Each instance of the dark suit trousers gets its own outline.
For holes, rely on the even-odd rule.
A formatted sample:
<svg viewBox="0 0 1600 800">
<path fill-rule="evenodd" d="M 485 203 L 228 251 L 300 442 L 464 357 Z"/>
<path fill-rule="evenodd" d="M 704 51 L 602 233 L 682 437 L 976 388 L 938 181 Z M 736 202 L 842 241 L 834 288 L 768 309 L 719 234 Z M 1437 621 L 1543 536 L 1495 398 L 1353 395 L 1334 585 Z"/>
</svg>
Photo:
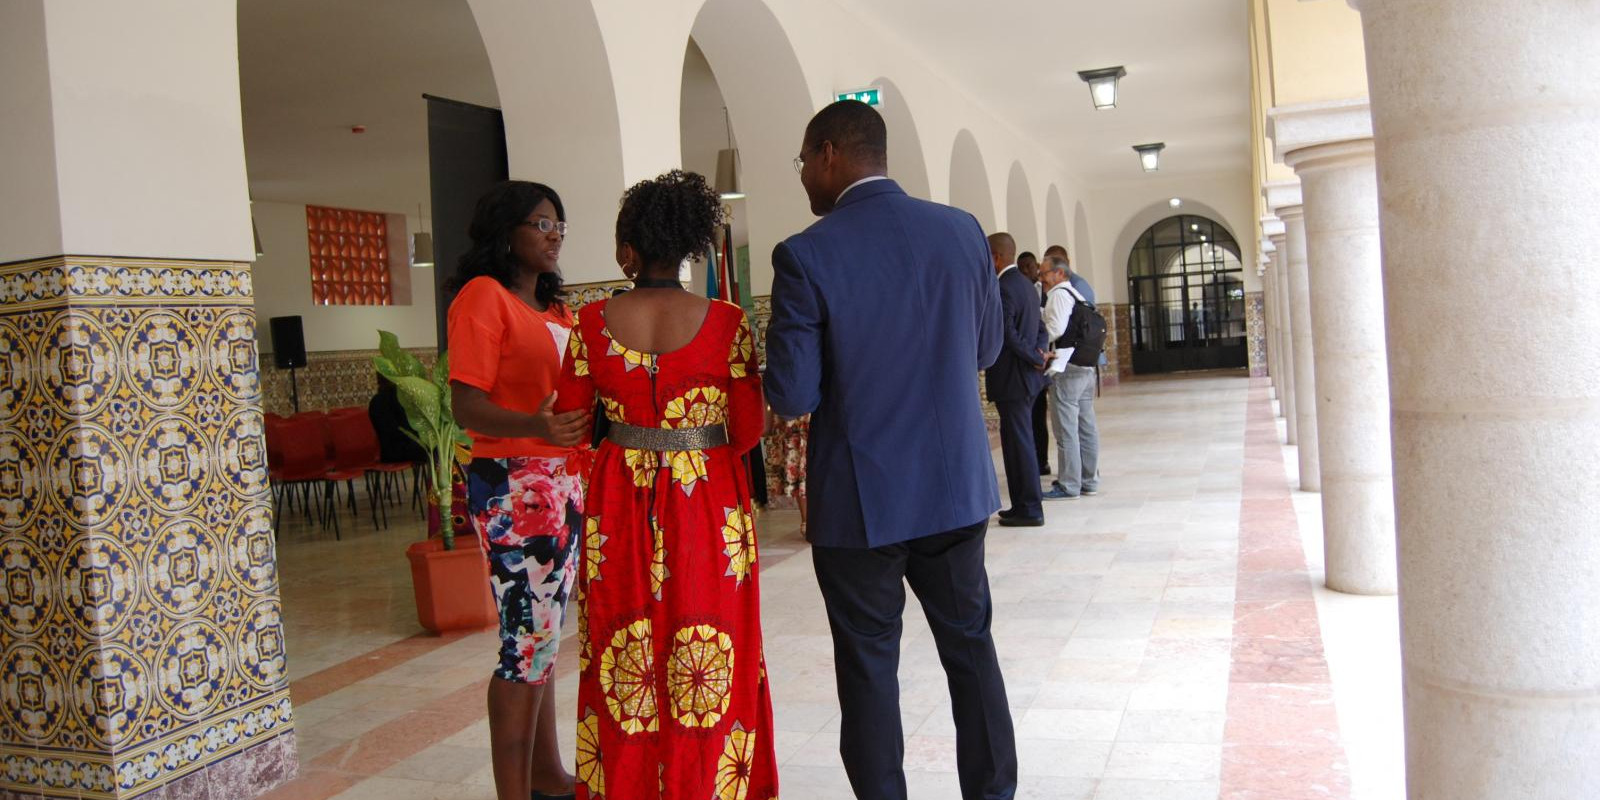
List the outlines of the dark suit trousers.
<svg viewBox="0 0 1600 800">
<path fill-rule="evenodd" d="M 1041 474 L 1048 469 L 1050 448 L 1049 443 L 1049 389 L 1040 393 L 1033 406 L 1032 417 L 1033 436 L 1035 449 Z"/>
<path fill-rule="evenodd" d="M 1035 396 L 1017 399 L 996 400 L 995 404 L 999 414 L 1002 458 L 1012 511 L 1023 517 L 1038 518 L 1043 516 L 1038 457 L 1033 440 L 1032 419 Z"/>
<path fill-rule="evenodd" d="M 856 797 L 862 800 L 907 800 L 907 787 L 903 769 L 903 734 L 899 701 L 898 667 L 906 582 L 922 605 L 947 677 L 956 731 L 956 763 L 963 800 L 1008 800 L 1014 796 L 1017 780 L 1017 758 L 1012 724 L 1002 675 L 991 632 L 992 604 L 984 561 L 985 521 L 967 528 L 873 549 L 813 547 L 815 571 L 824 598 L 833 638 L 838 692 L 842 713 L 840 753 Z"/>
</svg>

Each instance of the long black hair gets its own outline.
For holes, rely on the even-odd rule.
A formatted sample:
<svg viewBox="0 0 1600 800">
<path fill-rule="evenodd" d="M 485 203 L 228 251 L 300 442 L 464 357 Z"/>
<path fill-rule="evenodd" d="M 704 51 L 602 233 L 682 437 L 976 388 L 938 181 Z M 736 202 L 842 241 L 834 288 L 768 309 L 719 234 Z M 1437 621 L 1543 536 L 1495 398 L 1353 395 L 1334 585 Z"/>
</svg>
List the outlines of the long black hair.
<svg viewBox="0 0 1600 800">
<path fill-rule="evenodd" d="M 455 274 L 444 286 L 451 293 L 459 291 L 466 283 L 479 276 L 490 276 L 508 289 L 515 288 L 523 272 L 511 256 L 511 241 L 514 230 L 546 199 L 553 205 L 558 221 L 566 221 L 563 203 L 555 190 L 543 184 L 528 181 L 508 180 L 498 184 L 478 199 L 469 229 L 472 246 L 458 261 Z M 541 303 L 548 304 L 558 301 L 566 295 L 559 272 L 538 274 L 535 296 Z"/>
<path fill-rule="evenodd" d="M 643 267 L 675 266 L 688 257 L 704 255 L 712 246 L 716 229 L 723 221 L 722 203 L 718 195 L 699 174 L 675 169 L 649 180 L 642 181 L 629 188 L 623 195 L 616 225 L 616 237 L 619 243 L 632 245 L 644 261 Z"/>
</svg>

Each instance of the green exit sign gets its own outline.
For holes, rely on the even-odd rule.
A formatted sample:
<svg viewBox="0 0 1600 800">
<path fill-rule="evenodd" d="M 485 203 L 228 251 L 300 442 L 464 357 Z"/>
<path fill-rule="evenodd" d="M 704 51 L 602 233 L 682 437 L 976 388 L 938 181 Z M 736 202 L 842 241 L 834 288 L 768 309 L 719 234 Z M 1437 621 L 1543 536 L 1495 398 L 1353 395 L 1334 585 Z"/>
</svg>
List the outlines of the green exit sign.
<svg viewBox="0 0 1600 800">
<path fill-rule="evenodd" d="M 869 88 L 865 89 L 857 90 L 837 94 L 837 100 L 842 101 L 852 100 L 861 102 L 871 106 L 879 106 L 881 103 L 881 89 L 877 88 Z"/>
</svg>

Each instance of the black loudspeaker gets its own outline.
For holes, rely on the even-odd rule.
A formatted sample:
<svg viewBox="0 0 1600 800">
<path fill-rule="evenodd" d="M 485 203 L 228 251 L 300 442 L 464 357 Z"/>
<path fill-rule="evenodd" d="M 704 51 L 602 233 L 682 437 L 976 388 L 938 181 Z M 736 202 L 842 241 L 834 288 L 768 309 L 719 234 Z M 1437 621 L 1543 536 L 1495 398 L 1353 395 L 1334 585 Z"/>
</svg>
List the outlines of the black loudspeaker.
<svg viewBox="0 0 1600 800">
<path fill-rule="evenodd" d="M 292 369 L 305 367 L 307 363 L 301 316 L 297 316 L 271 317 L 270 322 L 275 366 L 280 369 Z"/>
</svg>

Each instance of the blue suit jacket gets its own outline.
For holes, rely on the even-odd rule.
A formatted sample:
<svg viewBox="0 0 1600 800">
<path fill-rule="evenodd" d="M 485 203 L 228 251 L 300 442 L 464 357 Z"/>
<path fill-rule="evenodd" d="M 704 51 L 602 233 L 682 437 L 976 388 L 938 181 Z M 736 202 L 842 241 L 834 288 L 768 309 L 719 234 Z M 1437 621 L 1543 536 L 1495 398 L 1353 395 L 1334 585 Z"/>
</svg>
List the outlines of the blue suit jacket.
<svg viewBox="0 0 1600 800">
<path fill-rule="evenodd" d="M 1001 345 L 1001 310 L 986 239 L 975 219 L 965 211 L 909 197 L 891 180 L 878 180 L 850 189 L 829 215 L 775 247 L 772 316 L 767 335 L 766 397 L 777 414 L 791 418 L 812 413 L 808 454 L 809 539 L 818 546 L 877 547 L 945 532 L 980 522 L 999 508 L 998 491 L 978 390 L 978 372 L 993 363 Z"/>
<path fill-rule="evenodd" d="M 1033 400 L 1049 381 L 1039 369 L 1044 362 L 1038 351 L 1047 349 L 1047 335 L 1042 323 L 1038 292 L 1033 283 L 1018 269 L 1009 269 L 998 280 L 1003 311 L 1003 332 L 1005 345 L 992 367 L 985 374 L 987 396 L 992 401 Z"/>
</svg>

